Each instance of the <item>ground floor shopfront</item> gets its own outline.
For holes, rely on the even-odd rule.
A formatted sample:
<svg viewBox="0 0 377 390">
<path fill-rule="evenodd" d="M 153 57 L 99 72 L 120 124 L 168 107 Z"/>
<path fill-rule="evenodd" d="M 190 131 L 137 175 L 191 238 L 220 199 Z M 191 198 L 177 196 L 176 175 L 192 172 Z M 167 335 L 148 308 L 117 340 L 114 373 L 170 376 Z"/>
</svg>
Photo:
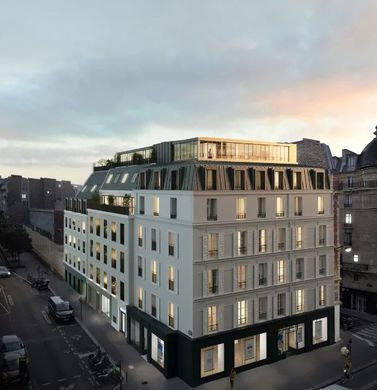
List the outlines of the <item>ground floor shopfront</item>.
<svg viewBox="0 0 377 390">
<path fill-rule="evenodd" d="M 376 315 L 377 313 L 377 292 L 373 292 L 365 291 L 343 287 L 342 292 L 342 299 L 343 307 L 358 311 Z"/>
<path fill-rule="evenodd" d="M 65 269 L 65 282 L 72 288 L 80 294 L 85 297 L 86 295 L 87 285 L 85 276 L 84 276 L 78 272 L 73 268 L 66 266 Z"/>
<path fill-rule="evenodd" d="M 128 342 L 133 345 L 154 365 L 168 377 L 179 376 L 192 387 L 224 376 L 228 376 L 232 367 L 239 371 L 246 370 L 264 364 L 273 362 L 291 355 L 309 351 L 322 346 L 334 343 L 334 308 L 327 308 L 304 314 L 267 322 L 209 336 L 193 339 L 175 331 L 155 320 L 145 313 L 132 306 L 127 306 L 127 312 Z"/>
</svg>

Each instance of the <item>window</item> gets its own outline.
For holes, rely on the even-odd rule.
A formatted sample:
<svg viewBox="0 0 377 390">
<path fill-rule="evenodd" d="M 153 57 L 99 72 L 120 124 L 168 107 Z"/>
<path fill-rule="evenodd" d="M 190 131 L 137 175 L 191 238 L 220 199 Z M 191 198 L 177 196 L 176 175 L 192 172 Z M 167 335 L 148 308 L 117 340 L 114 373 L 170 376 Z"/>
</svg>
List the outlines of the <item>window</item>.
<svg viewBox="0 0 377 390">
<path fill-rule="evenodd" d="M 201 349 L 201 360 L 200 364 L 201 368 L 200 374 L 201 378 L 216 374 L 224 371 L 224 345 L 223 343 Z"/>
<path fill-rule="evenodd" d="M 245 188 L 245 171 L 241 170 L 235 170 L 234 185 L 234 189 L 237 190 L 244 190 Z"/>
<path fill-rule="evenodd" d="M 301 189 L 302 187 L 302 176 L 301 172 L 294 172 L 293 175 L 293 189 Z"/>
<path fill-rule="evenodd" d="M 302 211 L 302 197 L 300 196 L 295 196 L 294 199 L 294 215 L 297 216 L 302 216 L 303 212 Z"/>
<path fill-rule="evenodd" d="M 274 174 L 274 189 L 278 189 L 283 190 L 284 186 L 283 175 L 284 172 L 280 171 L 275 171 Z"/>
<path fill-rule="evenodd" d="M 131 182 L 134 183 L 135 182 L 138 175 L 138 173 L 134 173 L 132 177 Z"/>
<path fill-rule="evenodd" d="M 103 285 L 104 289 L 106 289 L 107 291 L 108 285 L 108 277 L 107 272 L 104 271 L 103 276 Z"/>
<path fill-rule="evenodd" d="M 318 214 L 324 214 L 324 200 L 323 196 L 318 196 L 317 199 L 317 208 Z"/>
<path fill-rule="evenodd" d="M 152 294 L 151 295 L 151 314 L 153 317 L 157 317 L 157 300 L 156 295 Z"/>
<path fill-rule="evenodd" d="M 96 283 L 99 284 L 101 283 L 101 271 L 99 267 L 96 267 Z"/>
<path fill-rule="evenodd" d="M 247 231 L 238 231 L 237 234 L 237 254 L 239 255 L 243 255 L 247 254 Z"/>
<path fill-rule="evenodd" d="M 326 245 L 326 225 L 320 225 L 319 228 L 319 245 L 323 245 L 322 246 Z"/>
<path fill-rule="evenodd" d="M 90 191 L 90 192 L 94 192 L 96 190 L 97 186 L 97 184 L 93 185 Z"/>
<path fill-rule="evenodd" d="M 327 335 L 327 326 L 328 324 L 327 317 L 324 317 L 324 318 L 313 320 L 313 344 L 317 344 L 322 342 L 327 341 L 328 336 Z"/>
<path fill-rule="evenodd" d="M 172 219 L 176 219 L 177 217 L 177 198 L 170 198 L 170 218 Z"/>
<path fill-rule="evenodd" d="M 177 170 L 173 170 L 172 172 L 171 170 L 171 189 L 174 190 L 178 190 L 179 188 L 179 183 L 178 172 Z"/>
<path fill-rule="evenodd" d="M 286 248 L 286 229 L 284 228 L 278 228 L 278 249 L 281 250 L 285 250 Z"/>
<path fill-rule="evenodd" d="M 245 325 L 247 322 L 247 302 L 246 300 L 242 300 L 237 302 L 237 320 L 238 326 Z"/>
<path fill-rule="evenodd" d="M 138 262 L 137 260 L 138 270 L 138 275 L 139 277 L 143 277 L 143 260 L 141 256 L 138 256 Z"/>
<path fill-rule="evenodd" d="M 102 295 L 101 304 L 101 311 L 108 317 L 110 317 L 110 299 L 108 298 L 104 295 Z"/>
<path fill-rule="evenodd" d="M 170 291 L 174 291 L 175 289 L 175 272 L 174 267 L 170 266 L 168 268 L 168 288 Z"/>
<path fill-rule="evenodd" d="M 286 294 L 284 293 L 278 293 L 277 298 L 277 315 L 281 316 L 286 314 Z"/>
<path fill-rule="evenodd" d="M 238 288 L 241 289 L 245 289 L 246 287 L 246 265 L 238 265 L 237 268 L 237 278 Z"/>
<path fill-rule="evenodd" d="M 303 310 L 303 299 L 304 291 L 301 289 L 297 290 L 296 291 L 296 312 L 302 312 Z"/>
<path fill-rule="evenodd" d="M 90 256 L 93 257 L 93 240 L 90 240 Z"/>
<path fill-rule="evenodd" d="M 317 172 L 317 188 L 320 189 L 324 189 L 324 173 L 322 172 Z"/>
<path fill-rule="evenodd" d="M 151 263 L 151 280 L 153 283 L 157 283 L 157 261 L 153 260 Z"/>
<path fill-rule="evenodd" d="M 277 282 L 280 283 L 285 283 L 286 281 L 285 260 L 278 260 L 277 263 Z"/>
<path fill-rule="evenodd" d="M 301 226 L 297 226 L 295 229 L 296 237 L 296 249 L 301 249 L 303 247 L 302 238 L 302 228 Z"/>
<path fill-rule="evenodd" d="M 138 288 L 138 307 L 141 309 L 143 309 L 143 290 L 142 288 Z"/>
<path fill-rule="evenodd" d="M 168 303 L 168 325 L 172 328 L 174 328 L 175 324 L 174 308 L 174 304 L 172 303 Z"/>
<path fill-rule="evenodd" d="M 216 269 L 212 269 L 207 271 L 208 273 L 207 277 L 208 279 L 208 294 L 213 294 L 218 293 L 218 270 Z"/>
<path fill-rule="evenodd" d="M 152 228 L 151 231 L 151 249 L 152 251 L 156 251 L 157 247 L 157 232 L 155 228 Z"/>
<path fill-rule="evenodd" d="M 143 228 L 140 224 L 138 227 L 138 246 L 141 247 L 143 246 Z"/>
<path fill-rule="evenodd" d="M 140 187 L 140 189 L 146 189 L 147 185 L 146 180 L 146 174 L 145 172 L 141 172 L 140 175 L 139 183 Z"/>
<path fill-rule="evenodd" d="M 218 329 L 217 318 L 217 308 L 214 304 L 213 306 L 209 306 L 207 309 L 208 328 L 208 332 L 215 331 Z"/>
<path fill-rule="evenodd" d="M 267 355 L 266 350 L 267 352 L 267 337 L 266 333 L 262 333 L 244 338 L 234 340 L 234 367 L 240 367 L 261 360 L 266 359 Z"/>
<path fill-rule="evenodd" d="M 350 213 L 346 213 L 345 216 L 345 224 L 347 225 L 351 225 L 352 223 L 352 214 Z"/>
<path fill-rule="evenodd" d="M 111 181 L 113 176 L 113 174 L 109 174 L 109 175 L 106 180 L 106 182 L 108 185 Z"/>
<path fill-rule="evenodd" d="M 116 240 L 116 222 L 112 222 L 111 225 L 111 240 L 115 242 Z"/>
<path fill-rule="evenodd" d="M 115 296 L 117 291 L 117 282 L 116 278 L 112 276 L 111 279 L 111 294 Z"/>
<path fill-rule="evenodd" d="M 121 181 L 121 182 L 123 185 L 126 181 L 128 177 L 128 173 L 125 173 L 122 178 Z"/>
<path fill-rule="evenodd" d="M 93 234 L 93 217 L 90 217 L 89 222 L 90 220 L 90 234 Z"/>
<path fill-rule="evenodd" d="M 353 261 L 355 262 L 359 262 L 359 255 L 357 254 L 356 253 L 353 257 Z"/>
<path fill-rule="evenodd" d="M 236 218 L 239 219 L 245 219 L 246 217 L 246 198 L 237 198 L 236 201 Z"/>
<path fill-rule="evenodd" d="M 104 245 L 103 248 L 104 260 L 104 264 L 107 264 L 107 245 Z M 85 244 L 85 242 L 82 243 Z"/>
<path fill-rule="evenodd" d="M 266 252 L 267 250 L 267 242 L 266 231 L 265 229 L 261 229 L 260 231 L 259 229 L 259 252 L 262 253 Z"/>
<path fill-rule="evenodd" d="M 276 217 L 283 217 L 284 215 L 284 202 L 282 197 L 277 197 L 276 200 Z"/>
<path fill-rule="evenodd" d="M 120 281 L 120 298 L 123 302 L 125 299 L 125 287 L 124 282 Z"/>
<path fill-rule="evenodd" d="M 296 279 L 301 280 L 304 278 L 304 258 L 297 258 L 296 261 Z"/>
<path fill-rule="evenodd" d="M 168 232 L 168 252 L 169 256 L 174 256 L 176 255 L 175 250 L 177 239 L 176 237 L 176 233 L 170 232 Z"/>
<path fill-rule="evenodd" d="M 96 242 L 96 259 L 99 260 L 100 260 L 100 243 Z"/>
<path fill-rule="evenodd" d="M 256 171 L 255 174 L 255 178 L 256 184 L 255 182 L 256 188 L 256 190 L 265 190 L 265 171 Z"/>
<path fill-rule="evenodd" d="M 347 176 L 347 186 L 348 188 L 352 188 L 353 186 L 353 177 L 351 176 Z"/>
<path fill-rule="evenodd" d="M 217 189 L 216 170 L 214 169 L 207 169 L 206 172 L 206 189 L 209 190 L 215 190 Z"/>
<path fill-rule="evenodd" d="M 208 258 L 217 258 L 218 254 L 218 234 L 216 233 L 209 233 L 207 237 L 208 237 Z"/>
<path fill-rule="evenodd" d="M 105 218 L 103 221 L 103 235 L 106 240 L 108 236 L 107 227 L 107 221 Z"/>
<path fill-rule="evenodd" d="M 259 286 L 266 286 L 267 284 L 267 272 L 268 264 L 266 263 L 260 263 L 258 266 L 258 273 L 259 277 L 258 282 Z"/>
<path fill-rule="evenodd" d="M 209 199 L 207 199 L 207 220 L 212 221 L 216 221 L 217 219 L 217 199 L 211 198 Z"/>
<path fill-rule="evenodd" d="M 120 226 L 120 244 L 124 245 L 125 241 L 125 227 L 123 223 L 121 223 Z"/>
<path fill-rule="evenodd" d="M 89 276 L 92 281 L 93 279 L 93 266 L 91 263 L 89 266 Z"/>
<path fill-rule="evenodd" d="M 262 320 L 267 319 L 267 309 L 268 301 L 267 297 L 259 297 L 258 302 L 258 316 L 259 320 Z"/>
<path fill-rule="evenodd" d="M 347 208 L 352 208 L 352 195 L 350 194 L 345 194 L 344 203 L 344 207 Z"/>
<path fill-rule="evenodd" d="M 259 197 L 258 200 L 258 218 L 265 218 L 266 216 L 266 198 Z"/>
<path fill-rule="evenodd" d="M 326 302 L 326 286 L 324 285 L 320 285 L 319 288 L 319 306 L 325 306 Z"/>
<path fill-rule="evenodd" d="M 96 218 L 95 222 L 96 228 L 96 235 L 99 236 L 100 236 L 100 219 Z"/>
<path fill-rule="evenodd" d="M 156 171 L 153 173 L 154 189 L 160 189 L 161 187 L 161 178 L 160 171 Z"/>
<path fill-rule="evenodd" d="M 125 256 L 124 252 L 120 251 L 120 272 L 123 273 L 125 272 Z"/>
<path fill-rule="evenodd" d="M 84 221 L 82 221 L 82 231 L 84 235 L 86 232 L 86 222 Z"/>
<path fill-rule="evenodd" d="M 113 247 L 111 250 L 111 264 L 112 268 L 116 269 L 116 251 Z"/>
<path fill-rule="evenodd" d="M 323 276 L 326 275 L 326 268 L 327 268 L 326 264 L 327 262 L 326 255 L 320 255 L 319 258 L 319 275 Z"/>
<path fill-rule="evenodd" d="M 153 215 L 155 216 L 159 216 L 160 210 L 160 198 L 156 196 L 154 196 L 153 199 Z"/>
<path fill-rule="evenodd" d="M 145 215 L 145 198 L 144 196 L 140 196 L 139 199 L 139 214 L 143 215 L 144 213 Z"/>
</svg>

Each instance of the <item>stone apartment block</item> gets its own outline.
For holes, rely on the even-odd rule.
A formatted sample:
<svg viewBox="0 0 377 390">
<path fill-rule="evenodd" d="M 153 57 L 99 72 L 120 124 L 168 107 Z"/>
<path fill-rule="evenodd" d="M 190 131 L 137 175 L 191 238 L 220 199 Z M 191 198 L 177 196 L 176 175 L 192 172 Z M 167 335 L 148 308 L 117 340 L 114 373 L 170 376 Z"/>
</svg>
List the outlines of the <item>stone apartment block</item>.
<svg viewBox="0 0 377 390">
<path fill-rule="evenodd" d="M 335 300 L 334 273 L 332 178 L 324 166 L 309 166 L 298 162 L 296 144 L 247 141 L 202 137 L 186 140 L 166 142 L 143 148 L 117 153 L 112 166 L 96 167 L 77 196 L 66 200 L 64 219 L 64 261 L 66 281 L 81 293 L 91 305 L 106 316 L 113 327 L 123 333 L 129 342 L 167 377 L 178 376 L 193 386 L 228 375 L 232 367 L 244 370 L 333 343 L 339 336 L 339 302 Z"/>
</svg>

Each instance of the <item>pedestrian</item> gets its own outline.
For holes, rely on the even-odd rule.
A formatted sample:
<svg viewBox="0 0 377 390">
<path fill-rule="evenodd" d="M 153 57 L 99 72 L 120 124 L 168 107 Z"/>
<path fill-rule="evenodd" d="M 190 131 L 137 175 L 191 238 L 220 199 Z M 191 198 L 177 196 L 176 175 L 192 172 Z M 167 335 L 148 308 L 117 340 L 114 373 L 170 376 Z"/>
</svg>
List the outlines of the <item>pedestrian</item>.
<svg viewBox="0 0 377 390">
<path fill-rule="evenodd" d="M 232 368 L 230 372 L 230 378 L 229 376 L 231 389 L 233 389 L 234 384 L 236 376 L 236 372 L 234 368 Z"/>
<path fill-rule="evenodd" d="M 349 352 L 349 355 L 351 355 L 352 345 L 352 338 L 350 338 L 347 345 L 347 348 Z"/>
<path fill-rule="evenodd" d="M 347 358 L 344 369 L 344 375 L 346 379 L 350 379 L 351 377 L 352 363 L 350 359 L 348 358 Z"/>
</svg>

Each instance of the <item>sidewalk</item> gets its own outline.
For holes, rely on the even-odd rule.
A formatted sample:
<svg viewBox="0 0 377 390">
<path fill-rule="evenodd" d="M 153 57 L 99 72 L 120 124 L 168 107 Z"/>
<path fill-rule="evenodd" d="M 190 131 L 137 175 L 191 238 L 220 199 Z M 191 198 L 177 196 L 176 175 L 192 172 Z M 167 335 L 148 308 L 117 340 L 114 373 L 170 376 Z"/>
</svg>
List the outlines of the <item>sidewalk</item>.
<svg viewBox="0 0 377 390">
<path fill-rule="evenodd" d="M 346 314 L 344 315 L 355 317 L 369 322 L 373 322 L 377 323 L 377 315 L 369 314 L 370 313 L 361 312 L 354 310 L 341 307 L 341 314 Z"/>
<path fill-rule="evenodd" d="M 128 372 L 128 383 L 124 383 L 123 389 L 180 390 L 191 389 L 183 381 L 176 377 L 168 380 L 154 367 L 143 359 L 135 349 L 128 344 L 124 336 L 110 325 L 104 316 L 94 310 L 86 304 L 82 305 L 83 321 L 80 320 L 80 306 L 79 299 L 80 295 L 52 273 L 47 270 L 52 292 L 70 301 L 75 310 L 77 321 L 91 338 L 104 349 L 115 362 L 121 360 L 123 373 Z M 252 389 L 265 390 L 311 390 L 320 388 L 337 381 L 342 375 L 344 361 L 340 353 L 340 347 L 346 344 L 342 341 L 333 345 L 321 348 L 317 350 L 299 355 L 292 356 L 273 364 L 266 365 L 237 374 L 234 390 Z M 369 347 L 365 342 L 354 338 L 353 343 L 353 367 L 355 371 L 377 362 L 377 349 Z M 27 268 L 16 271 L 22 276 L 26 276 L 28 272 L 38 266 L 45 268 L 33 255 L 26 253 L 22 255 L 22 262 Z M 223 378 L 197 387 L 198 390 L 229 390 L 229 378 Z M 350 332 L 345 332 L 343 337 L 346 341 L 350 336 Z M 145 380 L 148 384 L 142 384 Z"/>
</svg>

